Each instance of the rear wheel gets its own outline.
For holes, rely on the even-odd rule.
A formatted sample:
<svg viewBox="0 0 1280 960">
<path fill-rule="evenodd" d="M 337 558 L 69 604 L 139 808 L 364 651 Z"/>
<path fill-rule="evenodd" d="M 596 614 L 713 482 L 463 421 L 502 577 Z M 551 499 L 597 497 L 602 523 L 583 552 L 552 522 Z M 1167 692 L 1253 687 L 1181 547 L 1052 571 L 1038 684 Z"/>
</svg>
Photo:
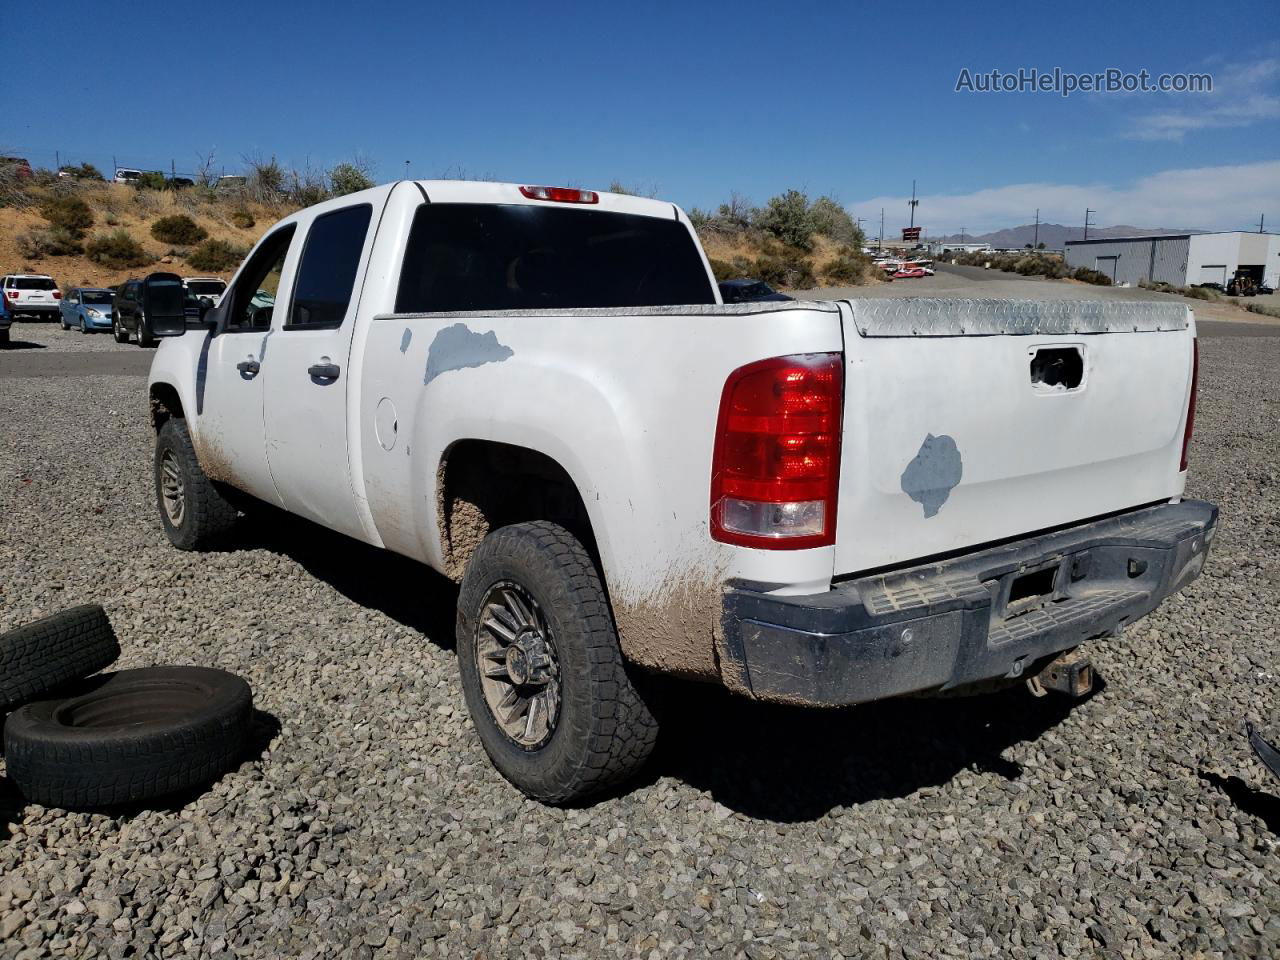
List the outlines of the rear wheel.
<svg viewBox="0 0 1280 960">
<path fill-rule="evenodd" d="M 594 794 L 633 775 L 645 763 L 656 741 L 658 725 L 652 709 L 637 689 L 624 663 L 603 585 L 583 545 L 563 527 L 547 522 L 532 522 L 500 528 L 485 539 L 471 559 L 460 590 L 457 644 L 464 695 L 480 740 L 498 771 L 527 795 L 546 803 L 566 804 Z"/>
<path fill-rule="evenodd" d="M 182 550 L 204 550 L 233 527 L 237 519 L 237 511 L 220 493 L 200 467 L 185 421 L 179 418 L 171 418 L 164 423 L 157 436 L 154 463 L 156 498 L 162 525 L 171 543 Z"/>
<path fill-rule="evenodd" d="M 0 345 L 8 345 L 10 341 L 10 330 L 7 328 L 0 330 Z"/>
</svg>

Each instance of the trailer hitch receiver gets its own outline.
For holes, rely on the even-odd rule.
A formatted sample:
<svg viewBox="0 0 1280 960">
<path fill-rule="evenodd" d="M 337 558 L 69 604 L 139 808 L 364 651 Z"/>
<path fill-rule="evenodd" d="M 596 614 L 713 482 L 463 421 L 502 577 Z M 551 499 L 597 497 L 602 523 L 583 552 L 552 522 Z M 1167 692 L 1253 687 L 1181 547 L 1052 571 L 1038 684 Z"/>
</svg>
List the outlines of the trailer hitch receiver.
<svg viewBox="0 0 1280 960">
<path fill-rule="evenodd" d="M 1090 693 L 1094 684 L 1094 671 L 1087 657 L 1076 647 L 1061 654 L 1048 663 L 1039 673 L 1029 678 L 1027 684 L 1032 693 L 1037 696 L 1043 696 L 1051 690 L 1077 698 L 1083 697 Z"/>
</svg>

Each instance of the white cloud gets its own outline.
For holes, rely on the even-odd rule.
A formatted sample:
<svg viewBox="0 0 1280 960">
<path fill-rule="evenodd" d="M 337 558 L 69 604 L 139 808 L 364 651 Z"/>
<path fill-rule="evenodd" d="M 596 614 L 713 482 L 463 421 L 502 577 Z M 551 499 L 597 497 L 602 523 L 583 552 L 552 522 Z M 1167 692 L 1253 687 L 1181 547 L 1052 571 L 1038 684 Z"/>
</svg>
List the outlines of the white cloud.
<svg viewBox="0 0 1280 960">
<path fill-rule="evenodd" d="M 1176 106 L 1137 117 L 1125 135 L 1131 138 L 1147 140 L 1182 140 L 1187 133 L 1207 129 L 1237 128 L 1280 119 L 1280 58 L 1267 58 L 1250 63 L 1233 65 L 1215 74 L 1212 93 L 1165 94 L 1176 99 Z"/>
<path fill-rule="evenodd" d="M 1104 225 L 1232 230 L 1256 224 L 1260 212 L 1273 211 L 1280 228 L 1280 160 L 1257 163 L 1166 171 L 1136 180 L 1129 185 L 1024 183 L 988 188 L 965 194 L 922 195 L 915 220 L 925 226 L 927 235 L 953 234 L 964 227 L 966 233 L 979 233 L 1032 222 L 1038 207 L 1042 222 L 1082 224 L 1086 206 L 1097 211 L 1091 222 Z M 876 233 L 881 207 L 886 211 L 886 235 L 907 224 L 909 195 L 873 197 L 847 206 L 854 215 L 868 218 L 868 233 Z"/>
</svg>

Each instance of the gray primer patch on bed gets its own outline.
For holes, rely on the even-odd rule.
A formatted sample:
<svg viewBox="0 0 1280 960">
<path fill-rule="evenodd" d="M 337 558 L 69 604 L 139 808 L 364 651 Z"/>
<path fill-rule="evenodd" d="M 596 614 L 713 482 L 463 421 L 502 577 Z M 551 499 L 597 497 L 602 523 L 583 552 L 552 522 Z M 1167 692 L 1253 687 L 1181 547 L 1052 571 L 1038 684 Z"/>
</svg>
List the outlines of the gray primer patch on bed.
<svg viewBox="0 0 1280 960">
<path fill-rule="evenodd" d="M 962 457 L 953 438 L 947 435 L 937 436 L 928 433 L 919 451 L 907 466 L 901 477 L 901 489 L 913 500 L 922 505 L 925 519 L 936 516 L 949 497 L 951 490 L 960 483 L 963 469 Z"/>
<path fill-rule="evenodd" d="M 439 375 L 452 370 L 476 367 L 489 363 L 501 362 L 514 355 L 514 351 L 509 347 L 500 343 L 492 330 L 482 334 L 471 331 L 464 323 L 456 323 L 437 332 L 429 348 L 423 384 L 428 384 Z"/>
<path fill-rule="evenodd" d="M 412 338 L 412 331 L 409 327 L 404 329 L 399 349 L 402 354 L 406 353 Z"/>
</svg>

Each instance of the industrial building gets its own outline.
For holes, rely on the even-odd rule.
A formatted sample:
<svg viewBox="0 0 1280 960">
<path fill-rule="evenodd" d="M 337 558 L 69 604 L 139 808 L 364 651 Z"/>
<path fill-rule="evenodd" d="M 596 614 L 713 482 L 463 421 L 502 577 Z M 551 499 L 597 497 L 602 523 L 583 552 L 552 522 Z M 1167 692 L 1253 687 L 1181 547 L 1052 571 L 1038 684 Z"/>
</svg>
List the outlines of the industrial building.
<svg viewBox="0 0 1280 960">
<path fill-rule="evenodd" d="M 1143 280 L 1183 286 L 1207 283 L 1227 284 L 1240 270 L 1256 283 L 1273 287 L 1280 286 L 1280 235 L 1238 232 L 1183 234 L 1067 241 L 1065 245 L 1066 264 L 1070 267 L 1088 267 L 1104 273 L 1117 284 L 1136 285 Z"/>
</svg>

